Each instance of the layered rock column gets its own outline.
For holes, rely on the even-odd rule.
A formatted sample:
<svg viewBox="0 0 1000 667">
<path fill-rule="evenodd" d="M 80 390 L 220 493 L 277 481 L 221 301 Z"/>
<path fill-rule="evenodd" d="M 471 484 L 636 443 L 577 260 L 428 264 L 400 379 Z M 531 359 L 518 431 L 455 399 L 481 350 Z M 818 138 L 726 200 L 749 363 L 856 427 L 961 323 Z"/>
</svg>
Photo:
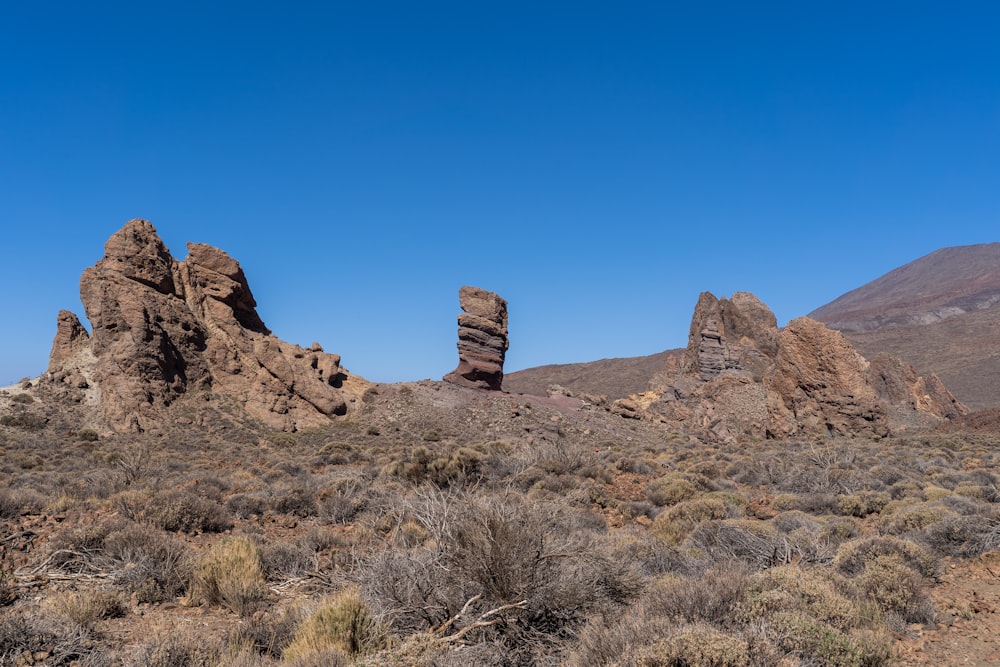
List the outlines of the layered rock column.
<svg viewBox="0 0 1000 667">
<path fill-rule="evenodd" d="M 508 321 L 507 302 L 495 293 L 471 286 L 462 286 L 459 291 L 460 305 L 463 311 L 458 317 L 458 340 L 459 366 L 442 379 L 466 387 L 496 390 L 501 390 L 505 353 L 509 346 L 507 325 Z"/>
</svg>

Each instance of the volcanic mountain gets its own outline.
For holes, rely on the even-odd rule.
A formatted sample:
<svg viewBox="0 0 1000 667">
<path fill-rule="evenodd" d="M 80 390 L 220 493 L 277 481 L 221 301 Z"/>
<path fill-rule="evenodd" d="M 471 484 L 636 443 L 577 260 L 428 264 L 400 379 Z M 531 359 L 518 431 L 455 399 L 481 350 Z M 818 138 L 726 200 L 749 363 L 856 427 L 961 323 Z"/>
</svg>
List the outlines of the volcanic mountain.
<svg viewBox="0 0 1000 667">
<path fill-rule="evenodd" d="M 868 358 L 884 352 L 901 358 L 914 365 L 919 373 L 935 372 L 957 398 L 973 410 L 1000 406 L 994 385 L 1000 372 L 1000 242 L 941 249 L 896 269 L 856 289 L 813 311 L 810 316 L 841 332 Z"/>
</svg>

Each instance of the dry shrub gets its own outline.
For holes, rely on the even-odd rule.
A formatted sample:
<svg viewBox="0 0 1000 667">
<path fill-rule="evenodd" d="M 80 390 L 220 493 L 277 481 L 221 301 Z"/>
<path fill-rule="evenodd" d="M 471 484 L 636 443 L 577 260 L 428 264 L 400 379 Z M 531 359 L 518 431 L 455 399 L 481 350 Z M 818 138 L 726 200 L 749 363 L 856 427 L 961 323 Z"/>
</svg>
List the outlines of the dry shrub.
<svg viewBox="0 0 1000 667">
<path fill-rule="evenodd" d="M 750 579 L 749 573 L 741 562 L 718 564 L 701 575 L 685 577 L 669 575 L 654 582 L 647 592 L 646 612 L 672 620 L 681 619 L 689 623 L 702 622 L 723 624 L 731 620 L 734 608 L 742 601 Z"/>
<path fill-rule="evenodd" d="M 115 582 L 136 594 L 139 602 L 157 602 L 177 596 L 183 591 L 191 574 L 191 565 L 189 553 L 185 545 L 167 533 L 145 525 L 130 524 L 108 533 L 102 543 L 102 557 L 114 574 Z"/>
<path fill-rule="evenodd" d="M 883 611 L 897 615 L 908 623 L 932 621 L 934 616 L 933 606 L 926 593 L 926 585 L 922 576 L 907 565 L 898 553 L 879 555 L 867 563 L 864 569 L 854 580 L 856 586 Z"/>
<path fill-rule="evenodd" d="M 215 667 L 221 653 L 220 646 L 215 642 L 188 630 L 175 628 L 168 632 L 159 633 L 132 651 L 132 655 L 125 661 L 125 667 Z"/>
<path fill-rule="evenodd" d="M 227 639 L 227 645 L 235 649 L 236 654 L 252 653 L 257 656 L 265 656 L 276 659 L 280 658 L 282 653 L 292 641 L 296 631 L 307 616 L 306 610 L 300 605 L 292 605 L 291 607 L 279 610 L 267 610 L 256 613 L 244 619 L 232 629 Z"/>
<path fill-rule="evenodd" d="M 981 515 L 963 516 L 947 515 L 940 520 L 926 526 L 917 537 L 923 543 L 940 553 L 953 556 L 973 557 L 996 547 L 996 535 L 997 527 L 1000 523 L 1000 514 L 994 509 Z"/>
<path fill-rule="evenodd" d="M 844 543 L 838 550 L 834 565 L 839 572 L 848 576 L 855 576 L 863 572 L 868 563 L 880 556 L 896 554 L 909 567 L 924 577 L 934 577 L 937 572 L 937 558 L 916 544 L 891 536 L 873 536 Z"/>
<path fill-rule="evenodd" d="M 233 494 L 226 499 L 226 506 L 236 519 L 247 519 L 254 515 L 262 516 L 266 512 L 270 505 L 270 500 L 264 492 L 249 492 L 245 493 L 237 493 Z"/>
<path fill-rule="evenodd" d="M 888 492 L 862 491 L 851 495 L 837 495 L 837 505 L 838 513 L 863 518 L 869 515 L 879 512 L 892 500 Z"/>
<path fill-rule="evenodd" d="M 516 651 L 531 651 L 582 623 L 590 613 L 622 603 L 634 596 L 639 586 L 627 563 L 612 558 L 592 532 L 574 523 L 566 508 L 527 500 L 515 492 L 504 496 L 473 496 L 426 489 L 407 509 L 432 537 L 423 545 L 409 549 L 385 549 L 374 552 L 359 572 L 364 589 L 402 632 L 407 633 L 438 627 L 457 615 L 450 631 L 459 632 L 488 610 L 503 608 L 485 625 L 465 636 L 471 641 L 499 642 Z"/>
<path fill-rule="evenodd" d="M 940 500 L 952 495 L 951 491 L 945 488 L 931 484 L 925 486 L 922 491 L 924 499 L 928 501 Z"/>
<path fill-rule="evenodd" d="M 145 521 L 161 529 L 174 532 L 178 531 L 190 533 L 207 532 L 221 532 L 232 528 L 233 523 L 227 509 L 217 502 L 185 490 L 175 490 L 156 494 L 153 499 L 149 508 L 145 514 Z"/>
<path fill-rule="evenodd" d="M 714 520 L 703 521 L 696 526 L 687 537 L 682 546 L 697 549 L 706 553 L 712 561 L 738 560 L 754 568 L 765 568 L 790 561 L 792 553 L 789 541 L 770 524 L 750 519 Z"/>
<path fill-rule="evenodd" d="M 41 653 L 46 655 L 45 664 L 59 667 L 73 665 L 86 658 L 92 653 L 92 642 L 87 631 L 79 626 L 70 626 L 64 623 L 20 611 L 0 615 L 0 665 L 17 665 L 19 657 L 26 652 L 32 655 Z"/>
<path fill-rule="evenodd" d="M 622 662 L 640 667 L 744 667 L 750 664 L 750 646 L 746 640 L 728 634 L 708 624 L 700 623 L 672 628 L 665 636 L 655 639 L 649 644 L 627 654 Z"/>
<path fill-rule="evenodd" d="M 618 562 L 631 563 L 641 575 L 653 577 L 668 573 L 685 574 L 700 574 L 713 565 L 701 554 L 681 551 L 677 546 L 668 544 L 647 531 L 636 526 L 632 526 L 614 531 L 609 537 L 611 542 L 610 551 L 611 558 Z"/>
<path fill-rule="evenodd" d="M 652 529 L 657 536 L 671 544 L 680 544 L 695 527 L 703 521 L 718 520 L 742 516 L 742 511 L 727 500 L 717 496 L 704 496 L 681 502 L 668 508 L 657 517 L 654 521 Z"/>
<path fill-rule="evenodd" d="M 671 506 L 694 497 L 698 494 L 699 488 L 692 482 L 680 476 L 674 475 L 666 475 L 648 483 L 644 490 L 645 497 L 655 505 L 662 507 Z"/>
<path fill-rule="evenodd" d="M 896 512 L 879 520 L 878 527 L 880 533 L 890 535 L 901 535 L 918 531 L 930 525 L 938 522 L 946 518 L 956 515 L 938 503 L 917 502 L 899 508 Z"/>
<path fill-rule="evenodd" d="M 361 479 L 352 477 L 338 480 L 329 484 L 318 492 L 317 498 L 319 507 L 318 515 L 323 519 L 332 523 L 341 524 L 348 524 L 364 509 L 368 501 L 365 491 L 366 486 Z"/>
<path fill-rule="evenodd" d="M 55 596 L 46 601 L 53 613 L 60 618 L 82 628 L 91 629 L 97 621 L 110 618 L 123 617 L 128 611 L 127 601 L 119 591 L 99 590 L 77 592 L 66 592 Z"/>
<path fill-rule="evenodd" d="M 390 475 L 401 477 L 414 484 L 420 484 L 428 480 L 440 488 L 447 488 L 451 486 L 462 486 L 480 481 L 483 476 L 482 466 L 483 458 L 481 453 L 472 448 L 460 447 L 437 456 L 424 446 L 418 446 L 409 451 L 409 460 L 397 460 L 386 467 L 385 472 Z"/>
<path fill-rule="evenodd" d="M 792 565 L 774 568 L 755 574 L 747 585 L 745 597 L 739 604 L 735 616 L 744 623 L 766 620 L 777 612 L 800 612 L 820 623 L 844 630 L 861 627 L 871 620 L 870 610 L 854 601 L 839 590 L 836 575 L 817 569 L 807 569 Z"/>
<path fill-rule="evenodd" d="M 965 480 L 958 483 L 953 490 L 954 494 L 976 499 L 984 499 L 986 494 L 982 486 L 971 480 Z"/>
<path fill-rule="evenodd" d="M 119 520 L 110 520 L 68 527 L 54 534 L 49 543 L 49 555 L 46 560 L 51 565 L 67 572 L 81 573 L 101 570 L 97 562 L 102 553 L 106 537 L 111 533 L 121 529 L 127 524 Z"/>
<path fill-rule="evenodd" d="M 803 658 L 806 664 L 815 664 L 827 667 L 862 667 L 888 664 L 892 660 L 891 635 L 864 630 L 856 633 L 843 632 L 800 612 L 779 612 L 770 617 L 769 622 L 779 648 Z"/>
<path fill-rule="evenodd" d="M 317 568 L 316 552 L 301 543 L 276 542 L 278 543 L 260 545 L 259 551 L 261 566 L 266 579 L 270 581 L 276 581 L 284 578 L 298 577 Z"/>
<path fill-rule="evenodd" d="M 318 655 L 325 657 L 330 653 L 354 657 L 371 653 L 382 648 L 386 641 L 385 627 L 374 618 L 356 589 L 344 590 L 334 598 L 324 603 L 302 622 L 290 643 L 283 653 L 283 661 L 295 661 Z"/>
<path fill-rule="evenodd" d="M 279 486 L 272 486 L 272 492 L 271 507 L 276 513 L 293 515 L 302 518 L 313 516 L 317 513 L 316 490 L 311 481 L 312 480 L 293 480 Z"/>
<path fill-rule="evenodd" d="M 189 594 L 191 602 L 195 604 L 221 605 L 243 616 L 256 609 L 256 603 L 266 598 L 267 591 L 258 551 L 254 544 L 246 537 L 230 537 L 217 542 L 201 559 L 194 571 Z"/>
<path fill-rule="evenodd" d="M 0 519 L 10 519 L 25 513 L 37 513 L 45 507 L 45 497 L 32 489 L 18 489 L 2 488 L 0 492 Z"/>
<path fill-rule="evenodd" d="M 853 588 L 835 573 L 821 569 L 808 569 L 788 565 L 770 569 L 753 575 L 744 599 L 735 611 L 732 621 L 740 622 L 744 628 L 763 628 L 770 642 L 782 651 L 796 654 L 807 664 L 840 665 L 855 667 L 886 664 L 891 658 L 892 638 L 882 618 L 870 602 L 853 600 L 848 594 Z"/>
</svg>

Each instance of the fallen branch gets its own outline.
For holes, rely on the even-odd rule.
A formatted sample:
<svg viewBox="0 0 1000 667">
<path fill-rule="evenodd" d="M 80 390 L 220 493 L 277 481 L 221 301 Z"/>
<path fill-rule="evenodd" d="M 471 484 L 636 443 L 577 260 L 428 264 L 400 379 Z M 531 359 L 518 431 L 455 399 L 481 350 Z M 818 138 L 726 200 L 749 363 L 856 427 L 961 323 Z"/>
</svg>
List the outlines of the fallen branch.
<svg viewBox="0 0 1000 667">
<path fill-rule="evenodd" d="M 519 602 L 507 604 L 488 611 L 479 616 L 474 622 L 452 635 L 439 637 L 441 641 L 446 642 L 456 641 L 460 639 L 469 632 L 475 629 L 492 626 L 503 620 L 499 618 L 490 618 L 505 611 L 513 609 L 526 609 L 528 604 L 528 600 L 523 600 Z M 467 608 L 470 603 L 481 597 L 477 595 L 463 606 L 463 610 L 445 624 L 444 628 L 450 626 Z"/>
<path fill-rule="evenodd" d="M 481 598 L 481 594 L 477 594 L 468 600 L 463 606 L 461 610 L 442 625 L 432 631 L 432 635 L 440 636 L 462 616 L 464 615 L 470 606 Z"/>
</svg>

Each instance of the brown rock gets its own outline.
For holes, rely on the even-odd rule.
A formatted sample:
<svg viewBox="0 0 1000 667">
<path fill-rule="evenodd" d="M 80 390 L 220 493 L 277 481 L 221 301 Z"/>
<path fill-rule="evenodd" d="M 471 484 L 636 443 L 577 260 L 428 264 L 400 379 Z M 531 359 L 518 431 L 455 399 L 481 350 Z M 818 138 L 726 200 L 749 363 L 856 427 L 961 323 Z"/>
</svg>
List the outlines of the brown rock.
<svg viewBox="0 0 1000 667">
<path fill-rule="evenodd" d="M 142 430 L 166 416 L 165 411 L 178 397 L 194 390 L 211 391 L 238 399 L 250 415 L 275 428 L 289 430 L 325 423 L 331 415 L 344 414 L 347 405 L 338 388 L 343 376 L 339 356 L 325 353 L 316 343 L 310 350 L 278 340 L 267 328 L 255 311 L 256 304 L 240 265 L 223 251 L 203 244 L 190 244 L 188 261 L 174 261 L 149 221 L 131 220 L 105 244 L 105 255 L 96 265 L 85 270 L 81 279 L 81 298 L 93 328 L 89 339 L 74 314 L 61 312 L 49 370 L 51 376 L 65 378 L 88 378 L 100 388 L 101 404 L 107 424 L 114 430 Z"/>
<path fill-rule="evenodd" d="M 773 357 L 777 348 L 778 331 L 775 317 L 771 311 L 752 294 L 745 292 L 736 292 L 731 299 L 717 299 L 710 293 L 704 292 L 700 296 L 693 315 L 684 367 L 690 373 L 696 372 L 704 381 L 724 375 L 749 375 L 759 378 L 768 365 L 768 358 Z"/>
<path fill-rule="evenodd" d="M 810 318 L 803 317 L 792 321 L 781 332 L 774 370 L 768 380 L 770 387 L 778 393 L 800 430 L 810 433 L 824 433 L 868 435 L 889 435 L 889 426 L 885 408 L 868 376 L 868 363 L 841 334 Z"/>
<path fill-rule="evenodd" d="M 50 369 L 60 367 L 63 362 L 76 356 L 88 343 L 89 335 L 75 314 L 66 310 L 61 310 L 58 315 L 57 322 L 57 332 L 51 350 L 49 364 Z"/>
<path fill-rule="evenodd" d="M 496 294 L 476 287 L 464 286 L 459 290 L 460 306 L 464 312 L 458 316 L 458 336 L 459 366 L 442 379 L 465 387 L 500 390 L 503 378 L 503 365 L 506 351 L 509 345 L 507 334 L 507 302 Z"/>
<path fill-rule="evenodd" d="M 713 439 L 735 440 L 741 437 L 780 437 L 798 434 L 880 435 L 957 416 L 965 411 L 936 377 L 919 377 L 909 365 L 887 356 L 869 364 L 840 333 L 806 317 L 793 320 L 780 332 L 772 312 L 751 293 L 737 293 L 729 300 L 704 293 L 699 298 L 692 321 L 688 346 L 677 372 L 656 377 L 648 393 L 657 396 L 619 414 L 639 414 L 694 429 Z"/>
</svg>

